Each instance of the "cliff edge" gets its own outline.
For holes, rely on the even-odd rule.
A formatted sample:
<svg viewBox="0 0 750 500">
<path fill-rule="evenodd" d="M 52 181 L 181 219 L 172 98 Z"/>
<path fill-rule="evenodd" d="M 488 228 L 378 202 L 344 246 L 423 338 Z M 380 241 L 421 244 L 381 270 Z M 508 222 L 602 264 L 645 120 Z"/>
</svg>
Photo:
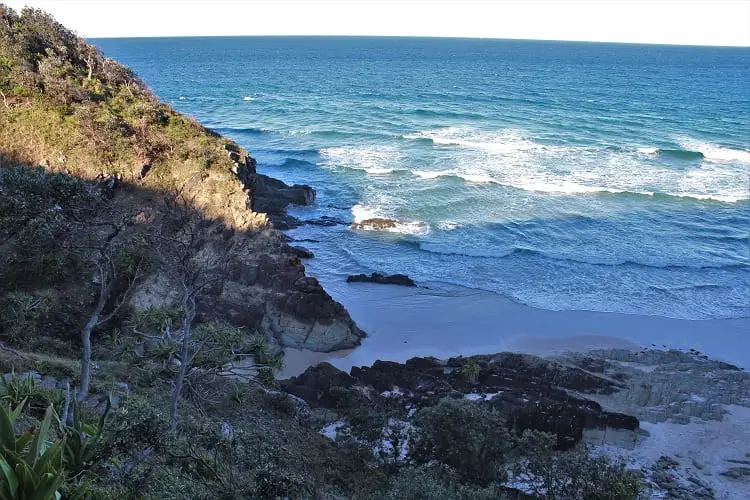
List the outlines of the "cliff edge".
<svg viewBox="0 0 750 500">
<path fill-rule="evenodd" d="M 66 329 L 79 330 L 94 300 L 92 294 L 99 284 L 92 278 L 104 255 L 144 246 L 156 253 L 154 243 L 175 235 L 164 230 L 178 199 L 183 210 L 182 232 L 189 226 L 195 254 L 219 263 L 227 241 L 232 241 L 232 255 L 223 262 L 226 273 L 219 286 L 206 286 L 198 301 L 199 320 L 225 320 L 249 333 L 259 332 L 277 345 L 327 351 L 356 346 L 364 335 L 342 305 L 333 300 L 314 279 L 305 275 L 304 265 L 281 233 L 275 230 L 268 217 L 285 212 L 287 204 L 312 204 L 316 192 L 308 186 L 290 186 L 256 172 L 256 164 L 247 151 L 159 101 L 131 70 L 102 55 L 97 49 L 41 11 L 28 9 L 19 14 L 0 4 L 0 189 L 3 208 L 1 216 L 0 302 L 9 302 L 20 293 L 29 298 L 43 296 L 50 312 L 40 335 Z M 143 267 L 127 298 L 131 310 L 174 306 L 176 283 L 160 259 L 151 259 L 153 266 Z M 115 309 L 116 303 L 106 305 L 105 312 Z"/>
</svg>

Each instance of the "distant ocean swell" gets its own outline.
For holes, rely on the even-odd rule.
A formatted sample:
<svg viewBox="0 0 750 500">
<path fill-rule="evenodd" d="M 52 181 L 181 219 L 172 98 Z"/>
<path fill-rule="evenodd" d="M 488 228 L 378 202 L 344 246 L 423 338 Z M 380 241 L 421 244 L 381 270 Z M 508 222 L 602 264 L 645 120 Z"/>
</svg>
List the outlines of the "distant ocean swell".
<svg viewBox="0 0 750 500">
<path fill-rule="evenodd" d="M 257 158 L 259 170 L 288 182 L 310 184 L 319 191 L 316 205 L 292 210 L 302 221 L 326 216 L 345 223 L 376 217 L 392 219 L 387 228 L 381 231 L 310 225 L 294 230 L 313 243 L 318 266 L 335 279 L 358 272 L 404 272 L 419 281 L 450 283 L 497 292 L 537 307 L 625 312 L 696 319 L 750 317 L 750 233 L 750 123 L 748 119 L 750 51 L 734 49 L 479 40 L 416 40 L 239 38 L 229 39 L 101 40 L 105 53 L 133 67 L 163 100 L 246 147 Z"/>
</svg>

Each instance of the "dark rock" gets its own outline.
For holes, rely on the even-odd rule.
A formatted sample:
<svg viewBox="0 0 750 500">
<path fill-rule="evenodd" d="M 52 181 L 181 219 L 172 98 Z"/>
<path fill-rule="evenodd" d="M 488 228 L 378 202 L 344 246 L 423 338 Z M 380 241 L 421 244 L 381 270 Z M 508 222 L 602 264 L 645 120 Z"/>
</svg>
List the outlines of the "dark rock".
<svg viewBox="0 0 750 500">
<path fill-rule="evenodd" d="M 255 177 L 250 187 L 251 205 L 251 209 L 256 212 L 266 213 L 270 215 L 285 215 L 287 206 L 291 204 L 298 205 L 309 205 L 313 203 L 315 199 L 315 192 L 311 187 L 304 185 L 297 185 L 289 186 L 281 181 L 266 176 L 261 174 L 254 174 Z"/>
<path fill-rule="evenodd" d="M 476 402 L 491 407 L 505 416 L 509 425 L 519 433 L 528 428 L 557 434 L 559 448 L 568 449 L 582 439 L 584 429 L 622 429 L 638 431 L 639 419 L 629 415 L 604 411 L 599 403 L 572 394 L 593 392 L 610 393 L 620 388 L 616 383 L 608 379 L 582 370 L 528 355 L 509 353 L 501 354 L 455 358 L 443 361 L 432 358 L 413 358 L 404 363 L 378 360 L 370 366 L 353 367 L 344 383 L 334 382 L 343 386 L 333 394 L 347 393 L 347 397 L 336 396 L 336 409 L 346 409 L 347 400 L 381 409 L 432 406 L 445 397 L 461 397 L 468 393 L 493 395 Z M 285 381 L 285 390 L 304 398 L 302 391 L 316 396 L 309 403 L 324 404 L 317 395 L 331 392 L 326 383 L 318 374 L 319 367 L 309 368 L 300 380 Z M 478 366 L 479 374 L 473 382 L 465 376 L 463 368 L 469 361 Z M 384 394 L 368 399 L 362 399 L 361 394 Z"/>
<path fill-rule="evenodd" d="M 150 170 L 152 166 L 150 163 L 146 163 L 142 165 L 140 173 L 140 179 L 144 179 Z"/>
<path fill-rule="evenodd" d="M 227 279 L 205 289 L 198 302 L 198 313 L 210 318 L 222 318 L 234 325 L 258 332 L 268 337 L 276 345 L 326 352 L 357 346 L 365 335 L 357 326 L 343 306 L 331 298 L 314 278 L 306 276 L 299 252 L 288 245 L 286 236 L 272 229 L 265 229 L 250 239 L 237 236 L 239 244 L 243 245 L 242 252 L 230 263 Z M 158 289 L 144 288 L 137 300 L 144 304 L 150 304 L 149 299 Z M 166 275 L 162 280 L 153 282 L 150 286 L 171 288 Z"/>
<path fill-rule="evenodd" d="M 413 287 L 417 285 L 412 279 L 407 276 L 402 274 L 386 275 L 378 273 L 373 273 L 369 276 L 364 274 L 354 275 L 347 276 L 347 282 L 365 282 L 383 284 L 389 284 Z"/>
<path fill-rule="evenodd" d="M 290 186 L 280 180 L 257 173 L 257 163 L 252 157 L 246 156 L 244 164 L 238 164 L 237 176 L 249 193 L 250 199 L 250 209 L 255 212 L 265 213 L 271 216 L 286 216 L 287 205 L 309 205 L 313 203 L 316 197 L 314 189 L 305 185 L 296 185 Z"/>
<path fill-rule="evenodd" d="M 323 216 L 317 219 L 309 219 L 304 221 L 304 224 L 326 227 L 341 225 L 346 225 L 347 222 L 331 217 L 327 216 Z"/>
<path fill-rule="evenodd" d="M 303 226 L 305 222 L 295 217 L 288 215 L 269 215 L 268 218 L 274 228 L 278 229 L 280 231 L 284 231 L 297 228 Z"/>
<path fill-rule="evenodd" d="M 302 374 L 287 380 L 280 381 L 281 388 L 285 391 L 304 400 L 313 407 L 323 407 L 334 408 L 338 407 L 345 389 L 352 387 L 356 382 L 352 377 L 328 363 L 324 362 L 309 368 Z"/>
<path fill-rule="evenodd" d="M 383 230 L 388 229 L 395 228 L 397 224 L 397 221 L 391 219 L 381 218 L 370 218 L 372 219 L 367 219 L 360 222 L 356 222 L 351 225 L 351 229 L 378 230 Z"/>
<path fill-rule="evenodd" d="M 309 259 L 314 257 L 314 253 L 308 249 L 304 247 L 298 246 L 290 246 L 291 249 L 299 258 L 304 259 Z"/>
<path fill-rule="evenodd" d="M 257 164 L 256 160 L 249 155 L 245 157 L 244 167 L 243 171 L 244 171 L 246 175 L 253 175 L 257 173 Z"/>
<path fill-rule="evenodd" d="M 235 144 L 228 143 L 224 145 L 226 151 L 230 152 L 239 153 L 240 151 L 240 147 Z"/>
<path fill-rule="evenodd" d="M 740 480 L 750 480 L 750 467 L 734 467 L 720 473 L 723 476 L 727 477 L 731 479 Z"/>
<path fill-rule="evenodd" d="M 597 359 L 586 357 L 577 362 L 577 365 L 581 368 L 587 371 L 595 373 L 604 373 L 605 367 L 605 361 L 602 359 Z"/>
</svg>

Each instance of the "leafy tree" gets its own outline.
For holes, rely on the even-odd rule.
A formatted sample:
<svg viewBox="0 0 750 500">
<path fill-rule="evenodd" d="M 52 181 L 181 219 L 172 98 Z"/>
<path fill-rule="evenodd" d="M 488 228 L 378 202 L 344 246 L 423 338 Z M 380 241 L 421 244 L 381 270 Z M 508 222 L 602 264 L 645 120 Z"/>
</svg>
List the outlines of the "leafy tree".
<svg viewBox="0 0 750 500">
<path fill-rule="evenodd" d="M 435 460 L 454 468 L 465 481 L 485 485 L 492 481 L 503 479 L 504 475 L 500 467 L 506 454 L 511 447 L 511 439 L 502 418 L 482 405 L 465 400 L 443 399 L 437 405 L 419 410 L 414 419 L 415 431 L 410 443 L 410 452 L 416 463 L 428 463 Z"/>
</svg>

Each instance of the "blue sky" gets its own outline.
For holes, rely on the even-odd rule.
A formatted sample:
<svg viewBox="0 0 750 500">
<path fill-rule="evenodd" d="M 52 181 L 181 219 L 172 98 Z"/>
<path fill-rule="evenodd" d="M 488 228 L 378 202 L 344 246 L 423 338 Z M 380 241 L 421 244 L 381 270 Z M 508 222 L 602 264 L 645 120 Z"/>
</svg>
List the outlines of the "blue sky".
<svg viewBox="0 0 750 500">
<path fill-rule="evenodd" d="M 64 24 L 86 37 L 258 35 L 354 35 L 474 37 L 596 41 L 750 46 L 750 0 L 588 0 L 375 0 L 117 0 L 0 0 L 15 9 L 28 5 L 46 9 Z"/>
</svg>

